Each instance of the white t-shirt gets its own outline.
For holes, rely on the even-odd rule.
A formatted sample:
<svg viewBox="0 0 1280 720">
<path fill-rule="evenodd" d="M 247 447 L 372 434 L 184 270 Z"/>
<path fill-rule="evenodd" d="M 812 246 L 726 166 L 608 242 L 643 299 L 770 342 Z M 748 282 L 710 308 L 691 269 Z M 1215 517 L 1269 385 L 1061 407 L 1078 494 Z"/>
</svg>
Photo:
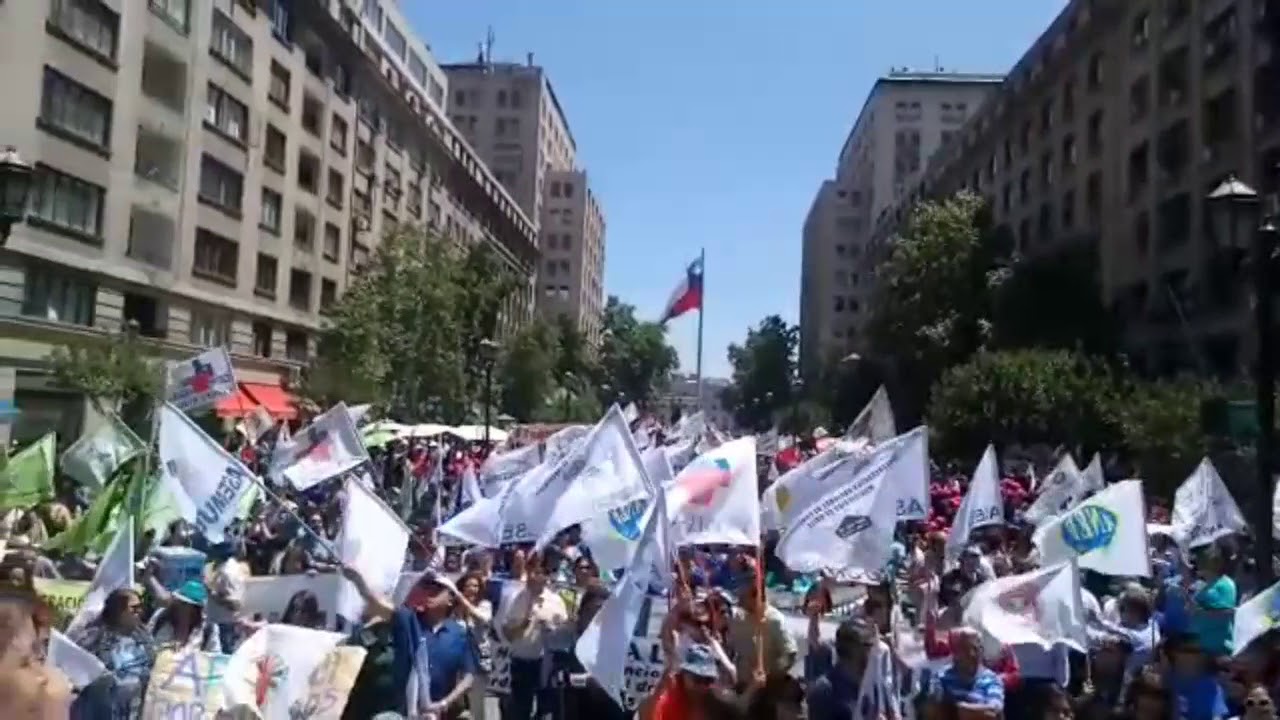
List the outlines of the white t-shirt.
<svg viewBox="0 0 1280 720">
<path fill-rule="evenodd" d="M 221 603 L 218 598 L 219 594 L 224 594 L 233 601 L 243 604 L 246 582 L 250 574 L 247 566 L 233 558 L 227 560 L 211 575 L 209 585 L 210 591 L 205 613 L 211 622 L 221 624 L 233 623 L 236 619 L 236 611 Z"/>
<path fill-rule="evenodd" d="M 506 638 L 510 647 L 511 656 L 525 660 L 533 660 L 541 658 L 549 638 L 543 629 L 553 633 L 568 624 L 568 612 L 560 595 L 549 588 L 544 588 L 541 593 L 541 601 L 536 607 L 532 607 L 534 596 L 524 588 L 503 599 L 505 607 L 500 608 L 499 616 L 503 625 L 512 623 L 517 619 L 528 615 L 530 622 L 519 635 Z"/>
</svg>

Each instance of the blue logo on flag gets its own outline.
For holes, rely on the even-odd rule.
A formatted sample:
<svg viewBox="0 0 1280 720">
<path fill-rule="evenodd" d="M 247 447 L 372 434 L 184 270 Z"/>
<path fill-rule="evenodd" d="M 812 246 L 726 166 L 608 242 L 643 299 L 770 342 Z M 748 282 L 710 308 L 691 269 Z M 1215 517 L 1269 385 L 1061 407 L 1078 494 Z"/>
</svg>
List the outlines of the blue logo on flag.
<svg viewBox="0 0 1280 720">
<path fill-rule="evenodd" d="M 1115 537 L 1118 526 L 1118 516 L 1110 510 L 1096 505 L 1088 505 L 1081 508 L 1066 518 L 1060 528 L 1064 542 L 1077 553 L 1082 554 L 1109 546 Z"/>
<path fill-rule="evenodd" d="M 610 524 L 614 531 L 624 540 L 635 541 L 639 539 L 642 531 L 639 523 L 648 505 L 647 500 L 636 500 L 622 507 L 610 510 L 608 515 Z"/>
</svg>

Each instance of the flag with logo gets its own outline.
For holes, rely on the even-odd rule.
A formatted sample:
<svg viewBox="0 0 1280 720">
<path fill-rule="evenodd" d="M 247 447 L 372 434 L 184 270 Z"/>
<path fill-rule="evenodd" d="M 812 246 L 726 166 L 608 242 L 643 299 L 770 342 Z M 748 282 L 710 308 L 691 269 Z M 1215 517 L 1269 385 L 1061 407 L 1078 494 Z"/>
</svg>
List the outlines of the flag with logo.
<svg viewBox="0 0 1280 720">
<path fill-rule="evenodd" d="M 677 474 L 666 494 L 671 541 L 678 546 L 704 544 L 759 545 L 761 516 L 756 469 L 755 437 L 747 436 L 726 443 L 696 458 Z"/>
<path fill-rule="evenodd" d="M 184 519 L 192 523 L 212 544 L 223 541 L 226 526 L 235 518 L 243 495 L 257 480 L 238 458 L 229 453 L 210 437 L 176 406 L 166 402 L 158 411 L 158 452 L 163 479 Z"/>
<path fill-rule="evenodd" d="M 314 676 L 321 667 L 331 661 L 333 651 L 344 638 L 343 634 L 281 624 L 270 624 L 261 628 L 243 642 L 227 660 L 222 675 L 225 709 L 245 705 L 259 712 L 262 718 L 291 718 L 316 716 L 318 708 L 305 708 Z M 347 699 L 343 697 L 329 701 L 338 707 L 344 706 Z"/>
<path fill-rule="evenodd" d="M 886 388 L 881 385 L 873 395 L 871 399 L 851 424 L 844 437 L 850 440 L 863 439 L 873 444 L 886 441 L 898 435 L 895 418 Z"/>
<path fill-rule="evenodd" d="M 821 452 L 781 475 L 764 490 L 761 499 L 762 510 L 771 521 L 771 528 L 778 529 L 786 526 L 799 512 L 822 496 L 828 488 L 823 481 L 827 469 L 855 452 L 855 445 L 845 441 L 837 441 Z"/>
<path fill-rule="evenodd" d="M 0 473 L 0 509 L 30 508 L 55 498 L 54 486 L 56 447 L 56 435 L 50 432 L 10 457 Z"/>
<path fill-rule="evenodd" d="M 790 569 L 799 572 L 833 571 L 838 573 L 852 571 L 880 573 L 890 559 L 894 534 L 899 517 L 897 511 L 902 501 L 901 486 L 917 481 L 920 473 L 928 470 L 927 435 L 921 428 L 871 449 L 869 457 L 851 455 L 828 467 L 826 493 L 790 519 L 784 528 L 775 553 Z"/>
<path fill-rule="evenodd" d="M 377 497 L 373 491 L 354 478 L 348 478 L 345 485 L 341 531 L 335 544 L 338 556 L 344 565 L 355 568 L 374 591 L 389 597 L 396 587 L 411 534 L 400 518 Z M 354 623 L 362 618 L 365 605 L 363 598 L 351 582 L 343 578 L 339 582 L 335 607 L 336 613 Z"/>
<path fill-rule="evenodd" d="M 975 471 L 956 515 L 946 542 L 945 551 L 948 564 L 957 562 L 973 531 L 978 528 L 1003 523 L 1004 518 L 997 459 L 993 446 L 988 445 Z"/>
<path fill-rule="evenodd" d="M 1151 577 L 1146 524 L 1146 512 L 1142 481 L 1126 480 L 1112 485 L 1037 528 L 1032 540 L 1040 549 L 1042 564 L 1046 566 L 1076 560 L 1079 566 L 1104 574 L 1122 577 Z"/>
<path fill-rule="evenodd" d="M 1041 480 L 1038 485 L 1039 494 L 1024 513 L 1025 520 L 1035 525 L 1040 525 L 1059 515 L 1082 500 L 1087 495 L 1086 482 L 1070 453 L 1065 453 L 1050 474 Z"/>
<path fill-rule="evenodd" d="M 297 490 L 304 491 L 319 483 L 342 474 L 370 460 L 344 403 L 338 403 L 293 437 L 284 457 L 280 473 Z"/>
<path fill-rule="evenodd" d="M 168 402 L 183 412 L 191 412 L 211 406 L 222 398 L 231 396 L 238 390 L 232 364 L 226 348 L 220 346 L 208 349 L 188 360 L 170 364 L 168 371 L 167 396 Z"/>
<path fill-rule="evenodd" d="M 1071 562 L 1062 562 L 1027 573 L 1003 577 L 984 583 L 974 590 L 966 602 L 963 614 L 964 622 L 1004 645 L 1012 646 L 1030 644 L 1046 649 L 1062 642 L 1080 651 L 1087 651 L 1088 637 L 1078 571 Z"/>
<path fill-rule="evenodd" d="M 594 515 L 582 524 L 581 542 L 590 549 L 592 558 L 600 568 L 609 571 L 624 569 L 629 566 L 643 530 L 654 507 L 653 497 L 644 497 Z M 659 447 L 641 452 L 641 459 L 646 473 L 653 488 L 665 488 L 673 482 L 673 473 L 666 456 Z"/>
<path fill-rule="evenodd" d="M 1233 646 L 1236 656 L 1246 650 L 1251 642 L 1274 629 L 1280 628 L 1280 583 L 1275 583 L 1235 609 Z"/>
<path fill-rule="evenodd" d="M 1247 532 L 1247 524 L 1240 509 L 1213 464 L 1208 458 L 1204 458 L 1194 471 L 1176 490 L 1172 515 L 1172 524 L 1173 537 L 1184 550 L 1208 544 L 1224 536 Z"/>
<path fill-rule="evenodd" d="M 114 413 L 108 412 L 103 422 L 93 432 L 83 435 L 64 451 L 60 459 L 60 465 L 62 472 L 95 492 L 103 487 L 119 467 L 146 449 L 145 443 Z"/>
<path fill-rule="evenodd" d="M 482 463 L 479 473 L 479 487 L 483 497 L 493 497 L 510 481 L 539 465 L 541 461 L 541 447 L 537 444 L 532 444 L 511 451 L 492 454 Z"/>
</svg>

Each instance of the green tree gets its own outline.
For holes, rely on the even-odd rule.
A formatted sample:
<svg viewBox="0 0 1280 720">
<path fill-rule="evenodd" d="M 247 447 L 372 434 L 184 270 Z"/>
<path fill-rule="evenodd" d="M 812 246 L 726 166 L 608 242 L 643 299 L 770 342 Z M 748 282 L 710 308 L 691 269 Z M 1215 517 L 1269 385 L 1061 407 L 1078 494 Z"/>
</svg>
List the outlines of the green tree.
<svg viewBox="0 0 1280 720">
<path fill-rule="evenodd" d="M 1006 275 L 1005 266 L 1010 249 L 1007 230 L 993 227 L 982 197 L 965 191 L 941 202 L 925 202 L 914 208 L 902 237 L 896 238 L 884 263 L 877 269 L 878 283 L 868 328 L 868 338 L 880 365 L 892 366 L 899 381 L 889 385 L 896 404 L 905 406 L 913 418 L 924 406 L 928 397 L 917 388 L 928 388 L 949 367 L 963 361 L 985 344 L 991 335 L 992 294 Z"/>
<path fill-rule="evenodd" d="M 567 314 L 560 314 L 555 321 L 557 350 L 555 371 L 558 378 L 569 376 L 586 378 L 591 375 L 591 362 L 585 337 L 573 320 Z"/>
<path fill-rule="evenodd" d="M 479 242 L 466 250 L 459 268 L 457 293 L 459 302 L 455 310 L 459 332 L 458 340 L 463 354 L 467 397 L 473 405 L 483 403 L 483 381 L 485 360 L 480 348 L 484 339 L 498 340 L 500 322 L 503 312 L 507 310 L 520 289 L 520 281 L 502 264 L 489 246 Z"/>
<path fill-rule="evenodd" d="M 1127 384 L 1114 410 L 1124 448 L 1135 469 L 1135 475 L 1147 481 L 1146 489 L 1154 495 L 1171 499 L 1178 486 L 1210 450 L 1209 440 L 1201 430 L 1201 406 L 1203 401 L 1219 394 L 1220 390 L 1212 382 L 1189 377 L 1149 381 L 1134 378 Z"/>
<path fill-rule="evenodd" d="M 522 421 L 531 421 L 544 412 L 544 407 L 557 385 L 554 377 L 555 357 L 552 352 L 553 330 L 542 320 L 536 320 L 507 341 L 501 363 L 497 371 L 502 397 L 502 407 L 504 412 Z"/>
<path fill-rule="evenodd" d="M 483 312 L 465 299 L 462 287 L 470 278 L 456 247 L 418 228 L 400 227 L 383 238 L 370 262 L 330 311 L 329 321 L 319 340 L 318 357 L 306 376 L 306 394 L 322 402 L 356 398 L 377 403 L 394 417 L 458 422 L 468 417 L 473 399 L 468 383 L 468 374 L 479 357 L 479 350 L 467 355 L 475 328 L 481 325 Z"/>
<path fill-rule="evenodd" d="M 166 379 L 164 362 L 155 357 L 155 349 L 139 338 L 135 326 L 127 325 L 121 332 L 101 337 L 88 338 L 54 348 L 47 358 L 56 384 L 86 395 L 99 413 L 115 411 L 143 438 L 148 437 L 147 417 L 155 401 L 163 392 Z"/>
<path fill-rule="evenodd" d="M 1088 243 L 1076 243 L 1032 259 L 1020 258 L 1013 263 L 1005 280 L 996 291 L 993 302 L 993 346 L 1000 348 L 1031 347 L 1078 349 L 1091 354 L 1112 355 L 1117 351 L 1118 325 L 1113 314 L 1103 303 L 1097 250 Z"/>
<path fill-rule="evenodd" d="M 777 423 L 784 425 L 788 431 L 797 431 L 794 404 L 800 402 L 799 388 L 793 384 L 796 374 L 797 350 L 799 334 L 798 327 L 786 323 L 780 316 L 772 315 L 763 319 L 755 328 L 750 328 L 743 344 L 729 344 L 728 359 L 732 368 L 731 385 L 722 393 L 721 402 L 733 413 L 735 421 L 740 427 L 764 430 Z"/>
<path fill-rule="evenodd" d="M 641 321 L 636 318 L 634 306 L 621 301 L 615 296 L 609 296 L 603 313 L 601 342 L 594 369 L 600 404 L 608 403 L 619 397 L 643 405 L 652 398 L 657 388 L 665 386 L 670 375 L 678 367 L 678 357 L 675 350 L 667 343 L 664 329 L 658 323 Z"/>
</svg>

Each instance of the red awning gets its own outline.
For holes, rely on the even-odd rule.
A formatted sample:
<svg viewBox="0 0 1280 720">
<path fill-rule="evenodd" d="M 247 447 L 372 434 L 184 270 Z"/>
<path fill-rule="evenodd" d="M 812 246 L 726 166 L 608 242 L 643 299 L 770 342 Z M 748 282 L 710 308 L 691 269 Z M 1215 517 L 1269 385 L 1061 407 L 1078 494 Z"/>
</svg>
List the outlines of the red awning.
<svg viewBox="0 0 1280 720">
<path fill-rule="evenodd" d="M 215 414 L 221 418 L 240 418 L 252 413 L 258 404 L 255 400 L 245 393 L 242 386 L 238 386 L 236 392 L 217 401 L 215 405 Z"/>
<path fill-rule="evenodd" d="M 262 405 L 275 419 L 294 420 L 298 414 L 295 405 L 295 398 L 278 385 L 273 384 L 253 383 L 240 383 L 240 388 L 248 394 L 253 400 L 255 405 Z"/>
</svg>

